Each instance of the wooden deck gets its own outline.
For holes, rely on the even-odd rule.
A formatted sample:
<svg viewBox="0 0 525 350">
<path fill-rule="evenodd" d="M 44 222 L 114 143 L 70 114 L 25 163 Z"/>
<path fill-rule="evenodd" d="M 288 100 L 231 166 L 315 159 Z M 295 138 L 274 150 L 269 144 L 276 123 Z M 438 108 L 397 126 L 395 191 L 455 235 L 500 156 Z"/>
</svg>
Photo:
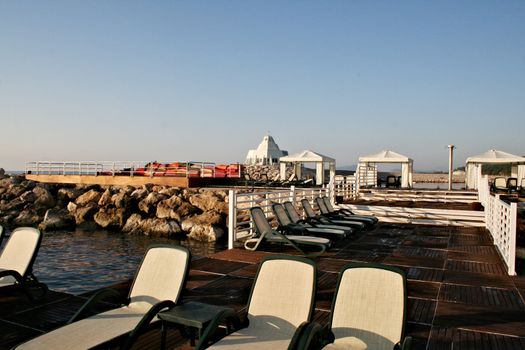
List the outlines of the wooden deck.
<svg viewBox="0 0 525 350">
<path fill-rule="evenodd" d="M 414 349 L 525 349 L 525 276 L 509 277 L 502 262 L 485 230 L 479 228 L 442 227 L 380 224 L 375 230 L 366 232 L 335 247 L 316 260 L 319 273 L 315 320 L 323 324 L 327 322 L 338 273 L 342 266 L 352 261 L 376 262 L 400 267 L 406 271 L 408 279 L 408 321 L 406 332 L 414 338 Z M 196 258 L 192 261 L 189 280 L 181 301 L 198 300 L 214 304 L 229 305 L 243 313 L 258 264 L 265 256 L 279 252 L 250 252 L 241 248 L 217 253 L 209 257 Z M 20 342 L 64 324 L 86 297 L 50 292 L 46 298 L 38 303 L 33 304 L 20 295 L 0 294 L 0 349 L 7 349 Z M 136 347 L 142 349 L 155 349 L 159 347 L 160 334 L 156 330 L 143 335 Z M 188 348 L 188 342 L 175 330 L 169 332 L 169 348 Z M 117 287 L 124 293 L 129 286 L 128 282 Z"/>
</svg>

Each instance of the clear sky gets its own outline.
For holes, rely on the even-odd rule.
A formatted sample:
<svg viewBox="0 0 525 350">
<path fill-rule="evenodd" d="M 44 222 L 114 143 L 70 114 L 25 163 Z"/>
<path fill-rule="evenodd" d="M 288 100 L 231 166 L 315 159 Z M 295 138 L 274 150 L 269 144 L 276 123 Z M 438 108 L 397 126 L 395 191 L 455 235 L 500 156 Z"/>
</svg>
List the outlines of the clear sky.
<svg viewBox="0 0 525 350">
<path fill-rule="evenodd" d="M 243 162 L 248 150 L 256 147 L 268 130 L 282 149 L 294 153 L 307 148 L 334 157 L 339 165 L 355 164 L 359 156 L 389 149 L 413 157 L 415 170 L 446 170 L 448 162 L 447 144 L 456 144 L 455 166 L 464 165 L 465 158 L 494 148 L 525 156 L 525 1 L 401 1 L 271 1 L 221 0 L 199 1 L 0 1 L 0 168 L 22 170 L 26 160 L 130 160 Z"/>
</svg>

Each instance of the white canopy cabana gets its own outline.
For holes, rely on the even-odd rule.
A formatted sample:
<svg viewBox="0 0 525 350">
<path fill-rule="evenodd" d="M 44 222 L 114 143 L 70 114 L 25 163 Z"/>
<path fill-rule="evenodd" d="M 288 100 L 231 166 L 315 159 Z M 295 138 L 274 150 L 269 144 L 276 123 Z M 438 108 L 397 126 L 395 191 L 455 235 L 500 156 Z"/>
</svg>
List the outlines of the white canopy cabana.
<svg viewBox="0 0 525 350">
<path fill-rule="evenodd" d="M 303 151 L 295 154 L 282 157 L 279 158 L 280 164 L 280 180 L 286 180 L 286 166 L 289 162 L 294 165 L 294 172 L 297 178 L 301 179 L 301 168 L 303 163 L 316 163 L 316 184 L 320 185 L 324 184 L 324 174 L 325 164 L 328 164 L 330 172 L 330 182 L 335 178 L 336 162 L 333 158 L 308 150 Z"/>
<path fill-rule="evenodd" d="M 465 180 L 467 189 L 477 189 L 478 185 L 478 181 L 481 176 L 482 166 L 484 164 L 511 164 L 511 176 L 518 178 L 518 184 L 521 184 L 521 179 L 525 177 L 525 157 L 515 155 L 501 151 L 492 149 L 482 154 L 467 158 L 466 163 L 466 175 Z"/>
<path fill-rule="evenodd" d="M 411 188 L 413 183 L 412 179 L 413 171 L 413 161 L 411 158 L 389 150 L 383 150 L 381 152 L 367 156 L 359 157 L 359 161 L 358 168 L 356 171 L 357 177 L 361 177 L 361 169 L 367 170 L 373 168 L 376 173 L 374 178 L 377 178 L 377 163 L 400 163 L 402 167 L 401 176 L 401 187 L 406 188 Z"/>
</svg>

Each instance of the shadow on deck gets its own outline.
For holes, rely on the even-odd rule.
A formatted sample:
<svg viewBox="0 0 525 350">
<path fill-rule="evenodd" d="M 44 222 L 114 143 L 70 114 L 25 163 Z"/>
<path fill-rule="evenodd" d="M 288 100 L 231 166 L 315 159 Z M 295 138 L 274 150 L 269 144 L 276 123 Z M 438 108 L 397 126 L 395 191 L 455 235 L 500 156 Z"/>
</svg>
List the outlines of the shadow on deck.
<svg viewBox="0 0 525 350">
<path fill-rule="evenodd" d="M 441 227 L 380 224 L 375 230 L 364 233 L 339 245 L 315 260 L 319 271 L 315 320 L 324 324 L 328 319 L 338 273 L 342 266 L 352 261 L 381 263 L 400 267 L 406 271 L 408 279 L 408 323 L 406 332 L 414 338 L 414 349 L 477 349 L 486 348 L 509 349 L 525 349 L 525 276 L 510 278 L 486 231 L 480 228 Z M 218 253 L 206 258 L 195 258 L 192 262 L 188 283 L 181 302 L 196 300 L 219 305 L 228 305 L 243 313 L 258 264 L 265 256 L 281 252 L 251 252 L 240 248 Z M 45 299 L 34 305 L 21 296 L 0 295 L 0 348 L 5 349 L 63 324 L 85 300 L 85 296 L 73 296 L 62 293 L 50 292 Z M 143 336 L 136 345 L 137 349 L 159 349 L 160 331 L 153 330 Z M 168 348 L 189 348 L 188 342 L 176 330 L 170 330 Z M 128 281 L 116 287 L 125 294 L 130 285 Z"/>
</svg>

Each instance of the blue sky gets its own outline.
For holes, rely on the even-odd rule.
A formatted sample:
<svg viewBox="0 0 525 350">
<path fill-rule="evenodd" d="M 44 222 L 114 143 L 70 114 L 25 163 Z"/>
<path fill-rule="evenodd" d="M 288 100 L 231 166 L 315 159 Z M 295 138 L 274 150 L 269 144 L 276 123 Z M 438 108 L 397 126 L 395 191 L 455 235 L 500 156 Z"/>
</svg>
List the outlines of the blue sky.
<svg viewBox="0 0 525 350">
<path fill-rule="evenodd" d="M 449 144 L 456 144 L 455 166 L 463 165 L 466 157 L 494 148 L 525 156 L 525 1 L 106 1 L 0 1 L 0 167 L 22 170 L 25 160 L 190 160 L 224 162 L 243 161 L 248 149 L 255 148 L 268 130 L 280 147 L 294 153 L 307 148 L 334 157 L 340 165 L 355 164 L 359 156 L 390 149 L 414 158 L 415 170 L 447 169 Z"/>
</svg>

